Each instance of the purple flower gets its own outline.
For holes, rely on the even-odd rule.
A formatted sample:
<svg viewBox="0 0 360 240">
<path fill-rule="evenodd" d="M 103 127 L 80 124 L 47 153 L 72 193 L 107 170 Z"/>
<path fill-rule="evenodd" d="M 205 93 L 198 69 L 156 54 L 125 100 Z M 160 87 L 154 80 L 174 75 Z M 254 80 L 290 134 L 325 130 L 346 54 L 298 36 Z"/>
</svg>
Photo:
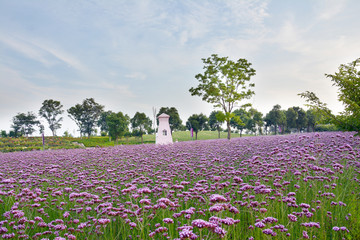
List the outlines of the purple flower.
<svg viewBox="0 0 360 240">
<path fill-rule="evenodd" d="M 291 222 L 296 222 L 297 221 L 297 217 L 296 216 L 292 214 L 288 214 L 288 217 Z"/>
<path fill-rule="evenodd" d="M 210 196 L 210 202 L 225 202 L 229 201 L 223 196 L 218 194 L 214 194 Z"/>
<path fill-rule="evenodd" d="M 265 226 L 265 224 L 261 221 L 257 222 L 253 225 L 256 227 L 260 228 L 264 228 Z"/>
<path fill-rule="evenodd" d="M 174 223 L 173 219 L 169 218 L 164 218 L 163 221 L 165 223 L 171 224 Z"/>
<path fill-rule="evenodd" d="M 262 232 L 265 234 L 275 236 L 277 235 L 276 232 L 275 232 L 271 229 L 264 229 Z"/>
<path fill-rule="evenodd" d="M 196 219 L 192 221 L 191 225 L 194 227 L 200 228 L 204 228 L 208 227 L 209 224 L 210 223 L 202 219 Z"/>
</svg>

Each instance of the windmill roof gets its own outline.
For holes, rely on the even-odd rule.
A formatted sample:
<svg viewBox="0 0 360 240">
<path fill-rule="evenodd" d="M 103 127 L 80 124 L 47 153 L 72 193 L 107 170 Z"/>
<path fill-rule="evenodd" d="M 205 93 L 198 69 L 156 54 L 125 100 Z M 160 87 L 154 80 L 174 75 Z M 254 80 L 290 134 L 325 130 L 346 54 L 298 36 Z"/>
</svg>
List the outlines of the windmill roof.
<svg viewBox="0 0 360 240">
<path fill-rule="evenodd" d="M 159 115 L 158 118 L 169 118 L 170 116 L 164 113 L 163 113 Z"/>
</svg>

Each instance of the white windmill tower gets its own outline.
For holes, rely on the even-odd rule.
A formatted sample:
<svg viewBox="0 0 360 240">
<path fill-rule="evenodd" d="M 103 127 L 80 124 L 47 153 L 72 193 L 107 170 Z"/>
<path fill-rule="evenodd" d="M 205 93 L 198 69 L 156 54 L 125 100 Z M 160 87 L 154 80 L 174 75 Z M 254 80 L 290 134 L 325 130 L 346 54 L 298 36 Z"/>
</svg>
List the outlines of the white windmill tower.
<svg viewBox="0 0 360 240">
<path fill-rule="evenodd" d="M 162 114 L 158 116 L 159 123 L 158 130 L 156 136 L 156 144 L 169 144 L 173 143 L 169 121 L 170 116 L 164 113 L 162 113 Z"/>
</svg>

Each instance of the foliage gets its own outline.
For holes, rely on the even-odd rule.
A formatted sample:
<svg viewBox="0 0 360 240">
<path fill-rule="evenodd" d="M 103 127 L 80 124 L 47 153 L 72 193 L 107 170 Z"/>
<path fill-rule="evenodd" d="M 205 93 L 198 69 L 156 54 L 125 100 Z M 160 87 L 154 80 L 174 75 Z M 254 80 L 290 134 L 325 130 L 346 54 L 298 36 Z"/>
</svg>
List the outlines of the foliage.
<svg viewBox="0 0 360 240">
<path fill-rule="evenodd" d="M 291 132 L 291 129 L 294 128 L 298 131 L 296 132 L 300 132 L 303 130 L 307 127 L 308 127 L 308 121 L 307 114 L 302 108 L 298 107 L 291 107 L 285 112 L 286 118 L 286 128 L 287 132 Z"/>
<path fill-rule="evenodd" d="M 36 115 L 34 113 L 30 112 L 26 113 L 28 114 L 23 113 L 19 113 L 15 116 L 13 118 L 13 123 L 11 127 L 14 129 L 15 137 L 17 137 L 23 135 L 28 136 L 32 134 L 35 130 L 34 128 L 35 126 L 40 124 L 40 123 L 37 119 Z"/>
<path fill-rule="evenodd" d="M 136 112 L 134 116 L 130 121 L 131 123 L 132 129 L 136 129 L 139 131 L 139 135 L 141 138 L 142 144 L 143 142 L 143 135 L 151 130 L 152 122 L 146 115 L 145 113 Z"/>
<path fill-rule="evenodd" d="M 73 137 L 68 131 L 65 131 L 63 137 L 45 137 L 45 149 L 61 149 L 78 148 L 79 146 L 71 143 L 77 142 L 75 143 L 83 144 L 86 148 L 95 147 L 107 147 L 116 145 L 107 136 L 103 137 L 97 136 L 89 138 L 77 138 Z M 30 151 L 35 150 L 43 150 L 41 137 L 30 137 L 26 138 L 22 137 L 18 138 L 10 137 L 4 137 L 0 139 L 0 152 Z M 118 139 L 118 144 L 129 145 L 133 145 L 142 144 L 141 139 L 137 136 L 133 136 L 128 130 L 122 139 Z M 174 141 L 182 142 L 191 140 L 191 137 L 189 131 L 177 131 L 172 134 Z M 218 138 L 218 133 L 214 131 L 201 131 L 198 135 L 198 140 L 209 140 Z M 155 135 L 148 134 L 143 136 L 143 143 L 154 144 L 155 142 Z M 227 133 L 220 132 L 220 138 L 224 139 L 227 138 Z M 232 138 L 238 137 L 238 135 L 232 132 Z"/>
<path fill-rule="evenodd" d="M 5 130 L 1 130 L 1 137 L 8 137 L 8 135 Z"/>
<path fill-rule="evenodd" d="M 170 116 L 169 121 L 171 132 L 176 131 L 182 130 L 182 121 L 180 118 L 178 111 L 175 107 L 161 107 L 157 115 L 157 117 L 163 113 L 164 113 Z M 158 119 L 157 122 L 158 124 Z"/>
<path fill-rule="evenodd" d="M 130 119 L 128 115 L 125 115 L 121 112 L 117 112 L 119 113 L 112 113 L 108 115 L 106 119 L 108 127 L 109 127 L 109 134 L 113 140 L 114 139 L 118 144 L 118 139 L 122 137 L 128 131 L 128 127 L 130 122 Z"/>
<path fill-rule="evenodd" d="M 339 127 L 333 124 L 320 124 L 316 125 L 316 126 L 314 130 L 317 132 L 333 132 L 341 130 L 339 128 Z"/>
<path fill-rule="evenodd" d="M 257 110 L 253 108 L 250 108 L 248 112 L 249 118 L 245 125 L 248 130 L 252 132 L 256 135 L 256 132 L 259 132 L 260 136 L 262 133 L 262 127 L 264 124 L 263 117 L 262 113 Z"/>
<path fill-rule="evenodd" d="M 314 110 L 313 109 L 309 109 L 306 111 L 307 123 L 307 132 L 310 132 L 310 128 L 313 132 L 315 131 L 315 127 L 319 120 L 318 116 Z"/>
<path fill-rule="evenodd" d="M 197 136 L 199 131 L 201 131 L 205 128 L 208 121 L 208 119 L 205 115 L 201 113 L 202 114 L 194 114 L 189 117 L 186 123 L 186 127 L 190 130 L 192 128 L 196 135 L 196 138 L 195 138 L 197 141 Z"/>
<path fill-rule="evenodd" d="M 212 104 L 216 107 L 221 108 L 225 122 L 226 122 L 228 131 L 228 139 L 231 139 L 231 130 L 230 121 L 234 116 L 232 113 L 234 107 L 236 103 L 242 100 L 251 98 L 254 93 L 251 89 L 255 86 L 254 83 L 250 83 L 251 77 L 255 75 L 255 70 L 251 68 L 251 64 L 245 59 L 240 59 L 235 62 L 227 58 L 229 57 L 219 57 L 215 54 L 206 59 L 202 59 L 205 70 L 203 74 L 198 74 L 194 77 L 199 81 L 199 85 L 195 88 L 193 87 L 189 89 L 192 96 L 196 95 L 202 97 L 202 100 Z"/>
<path fill-rule="evenodd" d="M 282 130 L 284 129 L 285 131 L 286 121 L 286 114 L 285 112 L 281 110 L 281 106 L 278 104 L 274 106 L 269 113 L 267 113 L 264 119 L 264 122 L 265 120 L 267 126 L 273 126 L 275 134 L 276 135 L 278 131 L 278 127 L 279 128 Z"/>
<path fill-rule="evenodd" d="M 97 126 L 100 127 L 100 131 L 103 132 L 100 134 L 103 134 L 104 131 L 106 134 L 109 132 L 109 127 L 106 120 L 107 116 L 111 114 L 112 113 L 114 112 L 110 111 L 103 111 L 105 112 L 101 112 L 100 116 L 97 122 Z"/>
<path fill-rule="evenodd" d="M 297 114 L 296 123 L 296 127 L 298 131 L 299 132 L 301 132 L 305 127 L 306 129 L 308 118 L 307 120 L 306 112 L 302 109 L 299 107 L 293 107 L 293 108 Z"/>
<path fill-rule="evenodd" d="M 63 138 L 64 137 L 68 138 L 73 137 L 69 132 L 69 131 L 66 130 L 63 134 Z"/>
<path fill-rule="evenodd" d="M 210 129 L 213 131 L 218 131 L 218 138 L 220 138 L 220 133 L 222 129 L 221 126 L 223 122 L 224 121 L 220 121 L 217 116 L 219 116 L 221 113 L 221 111 L 212 111 L 209 116 L 209 121 L 208 121 Z"/>
<path fill-rule="evenodd" d="M 52 132 L 53 136 L 56 136 L 56 130 L 61 128 L 61 123 L 60 123 L 63 119 L 62 117 L 58 118 L 57 117 L 62 114 L 65 110 L 62 110 L 63 105 L 58 101 L 50 99 L 49 100 L 45 100 L 42 104 L 42 106 L 39 111 L 39 115 L 47 120 L 49 127 Z"/>
<path fill-rule="evenodd" d="M 0 138 L 0 152 L 9 152 L 24 151 L 43 150 L 42 137 L 19 137 L 17 138 L 9 137 Z M 62 137 L 45 137 L 45 149 L 55 149 L 64 148 L 62 149 L 77 148 L 71 142 L 72 138 Z"/>
<path fill-rule="evenodd" d="M 246 123 L 249 119 L 250 117 L 248 113 L 245 108 L 240 108 L 233 111 L 234 117 L 231 119 L 230 124 L 230 125 L 238 130 L 239 130 L 240 136 L 241 138 L 243 130 L 246 129 Z M 237 118 L 237 119 L 235 118 L 236 116 Z"/>
<path fill-rule="evenodd" d="M 296 128 L 296 122 L 298 115 L 296 111 L 295 111 L 293 107 L 290 107 L 286 112 L 286 118 L 287 128 L 287 132 L 291 132 L 292 127 L 293 128 Z"/>
<path fill-rule="evenodd" d="M 336 125 L 342 129 L 350 131 L 355 131 L 360 135 L 360 69 L 359 71 L 360 57 L 354 61 L 348 64 L 340 64 L 339 71 L 334 74 L 325 74 L 326 77 L 330 78 L 334 86 L 338 87 L 338 100 L 343 103 L 345 109 L 343 113 L 339 116 L 335 116 L 327 106 L 326 103 L 321 102 L 319 98 L 312 92 L 308 91 L 298 94 L 302 97 L 305 98 L 309 106 L 320 111 L 331 119 L 331 122 Z"/>
<path fill-rule="evenodd" d="M 95 102 L 96 101 L 92 98 L 87 98 L 81 103 L 83 104 L 77 104 L 69 109 L 67 111 L 69 115 L 70 118 L 75 121 L 76 124 L 78 125 L 79 129 L 81 135 L 85 134 L 89 135 L 88 136 L 89 139 L 99 118 L 101 113 L 103 112 L 104 106 L 101 105 Z"/>
</svg>

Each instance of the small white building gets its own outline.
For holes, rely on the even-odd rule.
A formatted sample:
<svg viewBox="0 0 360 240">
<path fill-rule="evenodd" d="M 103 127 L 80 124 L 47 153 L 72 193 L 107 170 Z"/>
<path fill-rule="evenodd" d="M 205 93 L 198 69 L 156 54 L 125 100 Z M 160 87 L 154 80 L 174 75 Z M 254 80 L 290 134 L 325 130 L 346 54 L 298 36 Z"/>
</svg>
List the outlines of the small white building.
<svg viewBox="0 0 360 240">
<path fill-rule="evenodd" d="M 169 121 L 170 116 L 164 113 L 162 113 L 162 114 L 158 116 L 159 123 L 158 130 L 156 134 L 156 144 L 169 144 L 173 143 Z"/>
</svg>

